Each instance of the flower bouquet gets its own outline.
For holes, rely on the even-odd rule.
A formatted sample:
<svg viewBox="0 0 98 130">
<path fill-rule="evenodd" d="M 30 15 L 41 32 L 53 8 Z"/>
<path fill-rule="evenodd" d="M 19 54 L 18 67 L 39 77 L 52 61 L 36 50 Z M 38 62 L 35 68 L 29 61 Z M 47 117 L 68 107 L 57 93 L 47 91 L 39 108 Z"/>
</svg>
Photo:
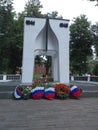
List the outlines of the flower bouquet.
<svg viewBox="0 0 98 130">
<path fill-rule="evenodd" d="M 17 99 L 23 99 L 21 98 L 26 99 L 30 98 L 31 88 L 30 86 L 26 86 L 20 85 L 16 87 L 14 93 L 14 98 Z"/>
<path fill-rule="evenodd" d="M 32 86 L 24 86 L 23 92 L 24 94 L 23 95 L 23 99 L 29 99 L 31 95 Z"/>
<path fill-rule="evenodd" d="M 24 86 L 20 85 L 16 87 L 14 91 L 14 98 L 17 99 L 21 99 L 22 98 L 24 93 L 23 92 L 23 87 Z"/>
<path fill-rule="evenodd" d="M 47 84 L 44 89 L 44 97 L 47 99 L 54 99 L 55 97 L 55 89 L 52 85 L 48 84 Z"/>
<path fill-rule="evenodd" d="M 60 84 L 56 84 L 55 87 L 56 97 L 62 99 L 67 99 L 65 98 L 69 97 L 70 91 L 69 87 L 65 84 L 59 83 Z"/>
<path fill-rule="evenodd" d="M 44 87 L 41 81 L 39 80 L 36 81 L 32 84 L 33 88 L 31 91 L 31 97 L 34 99 L 39 99 L 43 97 L 44 95 Z"/>
<path fill-rule="evenodd" d="M 73 98 L 79 98 L 80 97 L 82 93 L 82 89 L 78 88 L 77 86 L 73 85 L 72 87 L 71 85 L 70 92 L 70 97 Z"/>
</svg>

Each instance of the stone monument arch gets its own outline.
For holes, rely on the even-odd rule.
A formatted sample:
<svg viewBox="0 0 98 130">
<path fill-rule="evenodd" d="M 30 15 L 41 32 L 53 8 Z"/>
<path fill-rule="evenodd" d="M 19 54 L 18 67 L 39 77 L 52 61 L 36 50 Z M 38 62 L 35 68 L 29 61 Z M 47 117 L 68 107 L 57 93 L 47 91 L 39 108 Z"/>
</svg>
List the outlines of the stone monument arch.
<svg viewBox="0 0 98 130">
<path fill-rule="evenodd" d="M 35 56 L 38 55 L 44 55 L 51 56 L 52 58 L 52 71 L 53 81 L 56 82 L 54 81 L 65 83 L 69 83 L 69 24 L 69 20 L 59 19 L 38 18 L 27 17 L 25 17 L 24 22 L 24 36 L 23 53 L 22 72 L 22 83 L 32 83 L 33 80 L 34 70 Z"/>
</svg>

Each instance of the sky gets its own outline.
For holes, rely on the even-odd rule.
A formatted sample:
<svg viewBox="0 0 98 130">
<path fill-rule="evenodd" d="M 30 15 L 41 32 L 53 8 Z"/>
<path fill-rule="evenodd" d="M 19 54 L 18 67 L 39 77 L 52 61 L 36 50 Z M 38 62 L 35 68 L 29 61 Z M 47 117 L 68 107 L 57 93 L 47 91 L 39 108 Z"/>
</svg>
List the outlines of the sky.
<svg viewBox="0 0 98 130">
<path fill-rule="evenodd" d="M 89 21 L 93 24 L 97 22 L 98 22 L 98 6 L 94 6 L 98 3 L 96 2 L 91 2 L 87 0 L 40 0 L 41 4 L 44 7 L 41 10 L 42 13 L 45 14 L 48 12 L 49 13 L 51 13 L 53 11 L 57 11 L 59 16 L 61 15 L 62 17 L 63 15 L 63 19 L 69 19 L 71 23 L 73 20 L 73 19 L 79 16 L 84 14 L 88 18 L 88 22 Z M 25 3 L 29 0 L 14 0 L 14 6 L 15 10 L 17 13 L 23 11 L 24 9 Z"/>
</svg>

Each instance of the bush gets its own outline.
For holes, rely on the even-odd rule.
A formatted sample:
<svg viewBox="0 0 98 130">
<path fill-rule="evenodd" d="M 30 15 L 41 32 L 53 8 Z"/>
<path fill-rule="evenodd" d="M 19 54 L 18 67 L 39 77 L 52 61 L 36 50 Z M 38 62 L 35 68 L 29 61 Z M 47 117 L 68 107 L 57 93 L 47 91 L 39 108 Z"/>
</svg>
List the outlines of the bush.
<svg viewBox="0 0 98 130">
<path fill-rule="evenodd" d="M 94 75 L 98 75 L 98 63 L 96 63 L 94 67 L 93 72 Z"/>
</svg>

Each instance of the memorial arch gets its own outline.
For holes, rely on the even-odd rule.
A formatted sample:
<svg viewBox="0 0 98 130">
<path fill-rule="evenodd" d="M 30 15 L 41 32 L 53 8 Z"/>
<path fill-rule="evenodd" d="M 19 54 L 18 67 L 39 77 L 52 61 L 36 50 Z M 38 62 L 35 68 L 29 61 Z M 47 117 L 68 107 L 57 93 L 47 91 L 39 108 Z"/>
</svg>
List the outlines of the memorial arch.
<svg viewBox="0 0 98 130">
<path fill-rule="evenodd" d="M 34 74 L 34 65 L 35 57 L 36 55 L 40 55 L 51 56 L 52 58 L 52 71 L 53 81 L 56 82 L 69 83 L 69 24 L 69 20 L 59 19 L 40 18 L 25 17 L 24 22 L 24 36 L 23 53 L 22 72 L 22 83 L 32 83 Z"/>
</svg>

